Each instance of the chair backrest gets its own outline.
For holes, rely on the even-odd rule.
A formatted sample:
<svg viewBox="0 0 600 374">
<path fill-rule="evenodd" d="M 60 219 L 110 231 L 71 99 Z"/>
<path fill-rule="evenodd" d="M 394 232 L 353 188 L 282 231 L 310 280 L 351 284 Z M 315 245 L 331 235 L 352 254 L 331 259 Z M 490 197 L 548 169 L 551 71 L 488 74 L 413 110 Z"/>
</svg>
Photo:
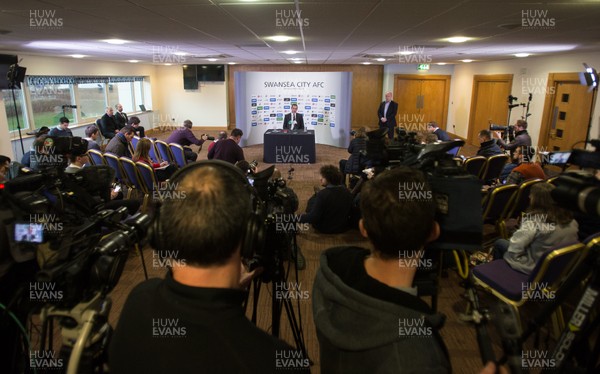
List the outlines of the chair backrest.
<svg viewBox="0 0 600 374">
<path fill-rule="evenodd" d="M 187 163 L 185 156 L 183 147 L 180 145 L 175 143 L 171 143 L 170 142 L 169 147 L 177 165 L 181 168 L 183 168 Z"/>
<path fill-rule="evenodd" d="M 93 149 L 91 149 L 87 152 L 91 161 L 94 165 L 107 165 L 107 163 L 103 155 L 100 151 Z"/>
<path fill-rule="evenodd" d="M 464 162 L 464 165 L 465 169 L 468 173 L 473 175 L 477 177 L 480 177 L 481 173 L 484 168 L 486 164 L 487 159 L 485 157 L 481 156 L 477 156 L 466 159 Z"/>
<path fill-rule="evenodd" d="M 130 144 L 133 150 L 133 152 L 135 152 L 137 145 L 140 139 L 138 136 L 134 136 L 131 141 Z M 132 154 L 133 156 L 133 153 Z"/>
<path fill-rule="evenodd" d="M 458 154 L 461 148 L 461 146 L 458 146 L 453 148 L 448 151 L 447 152 L 447 153 L 453 155 L 451 156 L 456 157 Z"/>
<path fill-rule="evenodd" d="M 544 253 L 537 263 L 527 281 L 537 289 L 541 284 L 546 288 L 555 288 L 565 275 L 569 273 L 585 246 L 583 243 L 572 243 L 570 244 L 557 246 L 550 249 Z"/>
<path fill-rule="evenodd" d="M 106 161 L 107 165 L 111 167 L 115 172 L 115 177 L 121 182 L 126 183 L 127 178 L 126 177 L 126 176 L 123 172 L 122 166 L 118 156 L 114 154 L 107 152 L 103 154 Z"/>
<path fill-rule="evenodd" d="M 152 161 L 156 163 L 160 163 L 160 159 L 157 155 L 156 147 L 155 143 L 152 139 L 148 138 L 147 138 L 151 143 L 150 149 L 149 152 L 149 156 Z"/>
<path fill-rule="evenodd" d="M 142 186 L 144 193 L 148 194 L 152 194 L 155 189 L 157 185 L 157 179 L 155 175 L 155 172 L 153 168 L 147 164 L 140 162 L 136 162 L 135 165 L 137 167 L 140 178 L 141 176 L 140 182 Z"/>
<path fill-rule="evenodd" d="M 519 187 L 515 184 L 507 184 L 509 185 L 504 185 L 494 188 L 490 191 L 483 210 L 483 218 L 485 223 L 495 221 L 501 217 L 508 203 Z"/>
<path fill-rule="evenodd" d="M 101 120 L 100 118 L 95 121 L 95 124 L 98 129 L 98 136 L 96 140 L 96 141 L 101 147 L 103 150 L 102 146 L 106 144 L 105 143 L 109 142 L 107 140 L 102 133 L 100 123 L 101 125 Z"/>
<path fill-rule="evenodd" d="M 146 193 L 137 168 L 136 164 L 130 159 L 126 157 L 121 157 L 120 159 L 124 172 L 127 176 L 127 179 L 131 186 L 140 191 Z"/>
<path fill-rule="evenodd" d="M 503 155 L 494 155 L 488 158 L 484 170 L 481 175 L 480 179 L 485 182 L 488 181 L 498 179 L 508 159 L 507 155 L 501 154 Z"/>
<path fill-rule="evenodd" d="M 552 177 L 548 178 L 547 177 L 546 182 L 551 184 L 554 185 L 555 185 L 555 182 L 558 177 L 559 176 L 556 176 Z"/>
<path fill-rule="evenodd" d="M 543 181 L 542 179 L 533 179 L 520 183 L 518 190 L 513 196 L 510 202 L 507 204 L 506 209 L 503 215 L 506 218 L 515 218 L 519 216 L 522 212 L 526 210 L 529 205 L 529 197 L 532 186 Z"/>
<path fill-rule="evenodd" d="M 158 150 L 158 152 L 162 161 L 166 161 L 170 163 L 175 163 L 175 161 L 172 154 L 170 149 L 167 143 L 163 141 L 159 140 L 158 139 L 155 143 Z"/>
</svg>

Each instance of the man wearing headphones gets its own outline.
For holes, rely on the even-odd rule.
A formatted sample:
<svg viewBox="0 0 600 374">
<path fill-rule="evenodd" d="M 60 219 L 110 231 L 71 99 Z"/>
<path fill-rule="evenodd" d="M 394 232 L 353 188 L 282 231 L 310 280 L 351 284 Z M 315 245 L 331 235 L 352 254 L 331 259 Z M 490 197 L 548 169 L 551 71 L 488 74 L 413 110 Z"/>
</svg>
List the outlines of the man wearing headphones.
<svg viewBox="0 0 600 374">
<path fill-rule="evenodd" d="M 278 360 L 282 357 L 290 357 L 291 349 L 287 344 L 259 329 L 246 318 L 242 307 L 246 294 L 241 287 L 242 252 L 247 254 L 253 250 L 259 236 L 260 221 L 253 211 L 250 186 L 240 171 L 232 165 L 219 161 L 204 161 L 188 165 L 172 176 L 170 185 L 174 187 L 171 199 L 165 200 L 156 215 L 151 241 L 155 251 L 153 256 L 169 266 L 165 279 L 151 279 L 140 284 L 132 290 L 125 304 L 109 350 L 109 362 L 112 373 L 196 373 L 200 372 L 249 373 L 276 373 Z"/>
</svg>

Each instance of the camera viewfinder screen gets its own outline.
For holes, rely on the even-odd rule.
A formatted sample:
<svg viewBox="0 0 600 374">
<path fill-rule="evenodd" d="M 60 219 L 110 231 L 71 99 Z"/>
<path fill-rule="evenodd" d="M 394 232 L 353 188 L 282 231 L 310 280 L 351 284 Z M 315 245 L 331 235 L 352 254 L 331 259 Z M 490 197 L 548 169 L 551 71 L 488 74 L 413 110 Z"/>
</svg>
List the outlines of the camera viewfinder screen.
<svg viewBox="0 0 600 374">
<path fill-rule="evenodd" d="M 43 224 L 23 223 L 16 223 L 15 226 L 15 242 L 39 243 L 43 242 Z"/>
</svg>

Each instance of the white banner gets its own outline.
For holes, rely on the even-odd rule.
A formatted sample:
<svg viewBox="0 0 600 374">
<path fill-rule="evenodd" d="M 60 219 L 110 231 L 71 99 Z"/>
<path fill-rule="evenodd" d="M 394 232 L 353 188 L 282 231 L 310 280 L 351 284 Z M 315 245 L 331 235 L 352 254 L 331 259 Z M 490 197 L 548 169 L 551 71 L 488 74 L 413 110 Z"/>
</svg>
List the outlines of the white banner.
<svg viewBox="0 0 600 374">
<path fill-rule="evenodd" d="M 236 126 L 244 131 L 241 146 L 262 144 L 264 132 L 269 129 L 282 129 L 285 114 L 291 113 L 291 105 L 295 103 L 298 107 L 298 113 L 303 115 L 305 130 L 315 130 L 315 143 L 331 145 L 338 147 L 347 147 L 349 142 L 350 122 L 350 108 L 352 72 L 237 72 L 235 76 L 236 96 Z"/>
</svg>

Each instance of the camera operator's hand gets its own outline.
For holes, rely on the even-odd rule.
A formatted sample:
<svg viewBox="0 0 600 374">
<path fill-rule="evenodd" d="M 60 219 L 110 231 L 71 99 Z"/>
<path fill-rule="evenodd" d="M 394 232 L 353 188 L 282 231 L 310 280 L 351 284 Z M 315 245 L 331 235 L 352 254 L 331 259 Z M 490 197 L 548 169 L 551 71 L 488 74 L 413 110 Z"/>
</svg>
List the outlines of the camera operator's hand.
<svg viewBox="0 0 600 374">
<path fill-rule="evenodd" d="M 249 287 L 250 283 L 255 277 L 259 275 L 263 272 L 264 268 L 260 267 L 256 268 L 251 272 L 250 273 L 244 263 L 241 263 L 241 267 L 240 272 L 241 274 L 239 284 L 240 288 L 245 289 Z"/>
<path fill-rule="evenodd" d="M 387 118 L 385 117 L 381 117 L 380 121 L 384 123 L 387 122 Z"/>
<path fill-rule="evenodd" d="M 493 132 L 494 138 L 499 139 L 501 139 L 501 132 L 499 131 L 495 131 Z"/>
<path fill-rule="evenodd" d="M 487 363 L 487 364 L 482 370 L 479 374 L 495 374 L 496 372 L 496 364 L 491 361 Z M 498 373 L 503 374 L 509 374 L 508 370 L 504 367 L 500 366 L 498 370 Z"/>
</svg>

